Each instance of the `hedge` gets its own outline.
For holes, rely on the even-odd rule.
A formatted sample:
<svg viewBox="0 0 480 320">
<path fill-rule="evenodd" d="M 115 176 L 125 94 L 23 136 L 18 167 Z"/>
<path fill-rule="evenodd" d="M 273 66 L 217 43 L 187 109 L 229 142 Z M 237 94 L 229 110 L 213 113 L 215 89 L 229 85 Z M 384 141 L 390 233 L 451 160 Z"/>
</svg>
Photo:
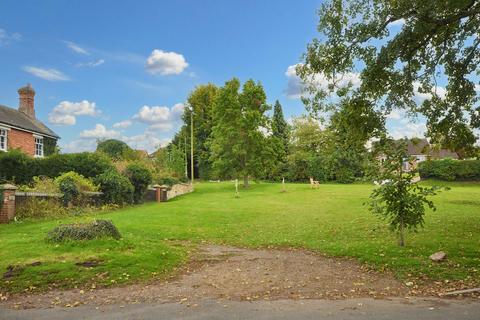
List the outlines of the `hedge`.
<svg viewBox="0 0 480 320">
<path fill-rule="evenodd" d="M 73 171 L 87 178 L 93 178 L 109 170 L 114 169 L 113 165 L 110 159 L 103 154 L 85 152 L 81 153 L 61 154 L 54 154 L 48 157 L 42 158 L 34 158 L 29 156 L 18 150 L 13 150 L 8 152 L 0 152 L 0 181 L 6 181 L 18 184 L 27 184 L 31 183 L 34 176 L 46 176 L 52 178 L 57 177 L 64 173 Z"/>
<path fill-rule="evenodd" d="M 453 181 L 457 180 L 460 181 L 480 181 L 480 160 L 460 160 L 444 159 L 442 160 L 432 160 L 421 162 L 419 165 L 419 174 L 422 179 L 430 178 L 442 180 Z"/>
</svg>

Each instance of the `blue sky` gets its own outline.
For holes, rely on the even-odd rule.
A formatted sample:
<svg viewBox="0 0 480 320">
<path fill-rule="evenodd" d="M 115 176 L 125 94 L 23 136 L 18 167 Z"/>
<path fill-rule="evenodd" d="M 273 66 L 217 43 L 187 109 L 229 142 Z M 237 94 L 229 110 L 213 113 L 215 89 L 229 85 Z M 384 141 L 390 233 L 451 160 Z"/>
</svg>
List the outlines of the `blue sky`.
<svg viewBox="0 0 480 320">
<path fill-rule="evenodd" d="M 270 103 L 280 99 L 287 118 L 304 113 L 304 108 L 295 91 L 298 86 L 298 80 L 289 68 L 299 62 L 308 42 L 316 36 L 317 10 L 322 2 L 318 0 L 289 1 L 269 0 L 215 1 L 211 0 L 195 1 L 15 1 L 1 0 L 0 6 L 0 103 L 15 108 L 18 104 L 17 88 L 31 82 L 37 93 L 35 102 L 37 116 L 62 137 L 60 144 L 64 152 L 93 150 L 97 138 L 121 138 L 135 148 L 152 150 L 170 139 L 179 127 L 182 104 L 195 85 L 210 82 L 220 85 L 235 76 L 244 81 L 250 78 L 260 81 L 264 86 Z M 423 123 L 407 123 L 402 114 L 393 114 L 389 126 L 394 136 L 415 135 L 425 129 Z"/>
</svg>

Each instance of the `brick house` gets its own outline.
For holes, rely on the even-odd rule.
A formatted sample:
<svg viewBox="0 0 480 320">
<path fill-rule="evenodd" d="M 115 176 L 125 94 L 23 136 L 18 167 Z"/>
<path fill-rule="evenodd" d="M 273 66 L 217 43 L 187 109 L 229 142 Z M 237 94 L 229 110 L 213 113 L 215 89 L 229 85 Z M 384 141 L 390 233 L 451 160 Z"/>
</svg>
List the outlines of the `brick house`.
<svg viewBox="0 0 480 320">
<path fill-rule="evenodd" d="M 14 149 L 19 149 L 29 155 L 36 157 L 43 157 L 45 154 L 44 146 L 47 145 L 54 148 L 59 136 L 40 121 L 35 118 L 35 105 L 34 100 L 35 92 L 29 83 L 27 86 L 23 87 L 18 90 L 19 96 L 19 105 L 18 110 L 0 104 L 0 151 L 6 151 Z"/>
</svg>

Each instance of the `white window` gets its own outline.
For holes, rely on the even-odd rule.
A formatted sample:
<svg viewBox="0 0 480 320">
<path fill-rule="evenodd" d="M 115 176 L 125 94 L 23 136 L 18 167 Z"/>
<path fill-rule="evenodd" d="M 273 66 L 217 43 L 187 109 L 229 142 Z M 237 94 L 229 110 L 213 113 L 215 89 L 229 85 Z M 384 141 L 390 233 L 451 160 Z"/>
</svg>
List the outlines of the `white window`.
<svg viewBox="0 0 480 320">
<path fill-rule="evenodd" d="M 7 151 L 8 143 L 7 131 L 8 132 L 6 129 L 1 129 L 0 127 L 0 150 L 3 151 Z"/>
<path fill-rule="evenodd" d="M 35 156 L 38 157 L 43 157 L 43 137 L 35 137 Z"/>
</svg>

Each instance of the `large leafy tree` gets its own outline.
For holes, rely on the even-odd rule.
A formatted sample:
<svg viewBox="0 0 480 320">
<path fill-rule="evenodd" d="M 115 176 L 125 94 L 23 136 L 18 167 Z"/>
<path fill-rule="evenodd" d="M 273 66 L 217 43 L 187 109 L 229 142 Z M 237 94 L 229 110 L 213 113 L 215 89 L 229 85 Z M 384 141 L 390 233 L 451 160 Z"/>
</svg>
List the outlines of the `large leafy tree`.
<svg viewBox="0 0 480 320">
<path fill-rule="evenodd" d="M 225 177 L 243 177 L 245 188 L 248 184 L 249 176 L 259 177 L 265 174 L 264 170 L 269 167 L 272 154 L 270 145 L 261 130 L 267 126 L 268 119 L 264 113 L 270 108 L 266 103 L 266 95 L 261 84 L 248 79 L 240 92 L 240 81 L 235 78 L 227 82 L 219 91 L 213 112 L 213 125 L 210 145 L 211 155 L 210 160 L 220 176 Z"/>
<path fill-rule="evenodd" d="M 190 94 L 187 100 L 189 104 L 190 108 L 185 109 L 183 117 L 185 125 L 178 140 L 184 139 L 186 134 L 187 148 L 189 151 L 190 145 L 190 128 L 191 120 L 190 118 L 193 110 L 194 133 L 195 167 L 198 169 L 199 177 L 206 179 L 210 178 L 211 174 L 211 164 L 209 159 L 210 155 L 209 145 L 206 143 L 211 134 L 213 125 L 212 119 L 214 103 L 219 89 L 213 84 L 209 83 L 209 84 L 197 86 Z M 178 145 L 182 145 L 183 141 L 178 141 Z"/>
<path fill-rule="evenodd" d="M 472 0 L 439 1 L 435 0 L 405 0 L 401 1 L 381 0 L 329 0 L 323 4 L 319 12 L 320 19 L 318 27 L 320 36 L 309 44 L 302 64 L 298 65 L 297 72 L 305 83 L 307 94 L 304 101 L 312 112 L 335 110 L 336 106 L 330 98 L 333 91 L 339 97 L 354 96 L 371 102 L 371 108 L 377 107 L 384 117 L 394 108 L 403 108 L 411 115 L 419 113 L 426 117 L 428 134 L 434 142 L 467 154 L 473 150 L 472 146 L 476 139 L 471 129 L 480 128 L 480 107 L 478 101 L 478 76 L 480 61 L 480 1 Z M 328 81 L 329 85 L 319 85 L 319 79 Z M 448 84 L 444 88 L 436 84 L 443 81 Z M 418 101 L 417 95 L 424 97 L 423 101 Z"/>
<path fill-rule="evenodd" d="M 272 131 L 271 137 L 272 145 L 274 149 L 275 159 L 275 166 L 272 178 L 281 178 L 285 174 L 287 167 L 287 158 L 289 150 L 289 141 L 290 131 L 288 123 L 285 121 L 281 104 L 277 100 L 274 106 L 273 115 L 271 123 L 271 127 Z"/>
</svg>

